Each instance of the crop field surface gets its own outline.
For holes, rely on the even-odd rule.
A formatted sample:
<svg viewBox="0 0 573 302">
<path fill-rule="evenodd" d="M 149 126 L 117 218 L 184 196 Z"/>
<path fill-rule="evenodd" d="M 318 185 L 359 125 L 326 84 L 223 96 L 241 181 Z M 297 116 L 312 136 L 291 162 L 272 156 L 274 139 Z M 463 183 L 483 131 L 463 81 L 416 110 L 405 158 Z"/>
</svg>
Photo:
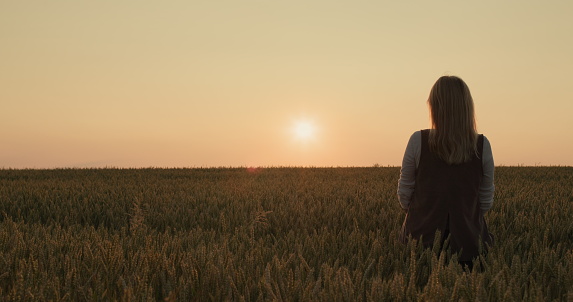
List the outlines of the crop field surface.
<svg viewBox="0 0 573 302">
<path fill-rule="evenodd" d="M 496 241 L 487 255 L 475 261 L 476 270 L 467 271 L 457 263 L 455 254 L 439 251 L 439 244 L 428 250 L 412 241 L 405 246 L 397 240 L 405 214 L 400 208 L 396 196 L 399 167 L 372 167 L 368 168 L 288 168 L 120 169 L 0 170 L 0 300 L 5 301 L 107 301 L 111 300 L 136 301 L 447 301 L 573 301 L 573 167 L 497 167 L 495 171 L 495 196 L 493 208 L 484 216 Z"/>
</svg>

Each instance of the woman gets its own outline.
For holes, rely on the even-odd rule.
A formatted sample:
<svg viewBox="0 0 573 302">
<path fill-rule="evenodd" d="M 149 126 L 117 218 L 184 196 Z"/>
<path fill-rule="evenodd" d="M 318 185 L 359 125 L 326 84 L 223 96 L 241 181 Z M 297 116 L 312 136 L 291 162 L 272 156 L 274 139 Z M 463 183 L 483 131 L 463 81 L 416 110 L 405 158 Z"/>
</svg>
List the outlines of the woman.
<svg viewBox="0 0 573 302">
<path fill-rule="evenodd" d="M 469 265 L 471 270 L 471 261 L 479 255 L 480 251 L 479 247 L 493 244 L 493 238 L 487 229 L 483 214 L 492 207 L 494 188 L 493 180 L 494 172 L 494 163 L 490 144 L 486 137 L 477 133 L 475 120 L 473 100 L 468 87 L 461 78 L 453 76 L 444 76 L 439 78 L 432 88 L 427 102 L 430 110 L 432 128 L 416 132 L 410 137 L 403 160 L 398 188 L 398 197 L 400 205 L 407 214 L 402 227 L 401 240 L 406 243 L 409 236 L 422 241 L 425 246 L 432 246 L 437 229 L 442 235 L 442 244 L 449 234 L 449 246 L 453 252 L 462 252 L 459 256 L 460 263 Z"/>
</svg>

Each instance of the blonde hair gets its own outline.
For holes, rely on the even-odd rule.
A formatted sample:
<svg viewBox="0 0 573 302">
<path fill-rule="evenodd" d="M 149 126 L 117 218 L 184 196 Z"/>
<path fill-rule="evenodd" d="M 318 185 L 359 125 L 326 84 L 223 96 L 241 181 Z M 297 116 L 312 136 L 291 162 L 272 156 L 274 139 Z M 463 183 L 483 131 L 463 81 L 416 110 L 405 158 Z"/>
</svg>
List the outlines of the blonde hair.
<svg viewBox="0 0 573 302">
<path fill-rule="evenodd" d="M 455 76 L 441 76 L 432 87 L 428 100 L 430 111 L 432 129 L 429 136 L 429 145 L 430 151 L 434 153 L 448 164 L 459 164 L 470 161 L 475 153 L 477 154 L 477 134 L 473 100 L 469 89 L 465 82 L 460 78 Z"/>
</svg>

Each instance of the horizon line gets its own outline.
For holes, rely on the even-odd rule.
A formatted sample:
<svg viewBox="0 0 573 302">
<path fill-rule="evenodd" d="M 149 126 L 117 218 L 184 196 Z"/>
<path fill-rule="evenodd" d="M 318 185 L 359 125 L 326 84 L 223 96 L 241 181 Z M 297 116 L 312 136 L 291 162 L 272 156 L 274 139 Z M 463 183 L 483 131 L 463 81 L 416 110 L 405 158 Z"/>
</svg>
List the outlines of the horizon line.
<svg viewBox="0 0 573 302">
<path fill-rule="evenodd" d="M 344 166 L 335 166 L 293 165 L 261 166 L 170 166 L 150 166 L 132 167 L 110 166 L 79 167 L 69 166 L 44 168 L 28 167 L 17 168 L 13 167 L 0 167 L 0 171 L 31 170 L 103 170 L 182 170 L 205 169 L 211 169 L 215 170 L 220 169 L 245 169 L 247 170 L 251 169 L 255 170 L 262 169 L 341 169 L 364 168 L 401 168 L 401 165 L 384 165 L 375 164 L 367 166 L 354 166 L 350 165 Z M 511 165 L 499 164 L 501 165 L 495 165 L 495 168 L 571 168 L 571 165 L 527 165 L 523 164 Z"/>
</svg>

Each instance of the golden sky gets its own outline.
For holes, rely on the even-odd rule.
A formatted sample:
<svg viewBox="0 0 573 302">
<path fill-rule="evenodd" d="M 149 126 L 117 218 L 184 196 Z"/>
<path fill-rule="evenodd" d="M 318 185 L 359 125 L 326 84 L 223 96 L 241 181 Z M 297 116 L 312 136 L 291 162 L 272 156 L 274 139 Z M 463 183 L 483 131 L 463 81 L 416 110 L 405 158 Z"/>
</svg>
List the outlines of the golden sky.
<svg viewBox="0 0 573 302">
<path fill-rule="evenodd" d="M 400 165 L 410 133 L 429 126 L 426 98 L 435 80 L 442 75 L 458 75 L 468 83 L 474 97 L 479 131 L 490 138 L 496 165 L 573 165 L 573 34 L 573 1 L 365 1 L 309 0 L 109 1 L 0 1 L 0 168 L 104 167 L 319 166 L 345 166 Z"/>
</svg>

